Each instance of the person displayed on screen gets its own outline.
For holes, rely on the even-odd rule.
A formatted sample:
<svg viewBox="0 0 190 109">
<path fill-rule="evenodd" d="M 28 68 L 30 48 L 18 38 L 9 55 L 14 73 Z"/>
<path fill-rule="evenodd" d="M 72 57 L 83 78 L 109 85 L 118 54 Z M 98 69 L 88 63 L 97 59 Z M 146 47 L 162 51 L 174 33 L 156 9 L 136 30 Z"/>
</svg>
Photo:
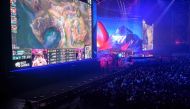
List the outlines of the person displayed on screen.
<svg viewBox="0 0 190 109">
<path fill-rule="evenodd" d="M 77 58 L 78 60 L 82 60 L 83 56 L 81 55 L 83 55 L 83 51 L 81 50 L 79 50 L 78 53 L 78 57 Z"/>
<path fill-rule="evenodd" d="M 36 53 L 34 59 L 32 63 L 32 66 L 40 66 L 47 65 L 46 59 L 45 59 L 42 51 L 40 51 Z"/>
<path fill-rule="evenodd" d="M 153 32 L 154 28 L 153 30 L 154 26 L 152 23 L 152 25 L 148 25 L 143 19 L 143 44 L 144 48 L 143 46 L 144 50 L 149 50 L 153 49 Z"/>
<path fill-rule="evenodd" d="M 90 46 L 86 46 L 85 49 L 85 58 L 91 58 L 91 50 Z"/>
</svg>

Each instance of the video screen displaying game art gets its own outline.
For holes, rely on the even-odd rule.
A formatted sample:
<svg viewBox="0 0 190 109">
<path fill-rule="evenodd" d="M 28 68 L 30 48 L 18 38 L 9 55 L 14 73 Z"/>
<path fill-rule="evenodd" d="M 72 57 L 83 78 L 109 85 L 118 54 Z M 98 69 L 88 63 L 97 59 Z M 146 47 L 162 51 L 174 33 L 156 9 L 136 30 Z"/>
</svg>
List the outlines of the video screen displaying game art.
<svg viewBox="0 0 190 109">
<path fill-rule="evenodd" d="M 106 18 L 98 17 L 97 28 L 97 40 L 98 56 L 100 56 L 106 54 L 119 54 L 124 53 L 127 55 L 142 54 L 143 51 L 146 51 L 153 50 L 153 31 L 154 25 L 148 25 L 145 21 L 140 18 Z M 124 57 L 124 55 L 121 56 Z"/>
<path fill-rule="evenodd" d="M 130 18 L 126 19 L 118 18 L 100 18 L 99 16 L 97 26 L 97 41 L 98 55 L 104 54 L 105 53 L 120 52 L 138 52 L 142 50 L 142 44 L 143 40 L 142 33 L 142 22 L 140 19 L 136 18 Z"/>
<path fill-rule="evenodd" d="M 144 20 L 142 21 L 143 27 L 143 50 L 145 51 L 149 50 L 153 50 L 153 37 L 154 25 L 152 24 L 153 25 L 148 25 Z"/>
<path fill-rule="evenodd" d="M 14 64 L 15 68 L 40 66 L 51 64 L 87 59 L 92 57 L 92 49 L 91 16 L 91 7 L 89 3 L 82 2 L 78 0 L 10 0 L 11 21 L 12 39 L 12 57 Z"/>
</svg>

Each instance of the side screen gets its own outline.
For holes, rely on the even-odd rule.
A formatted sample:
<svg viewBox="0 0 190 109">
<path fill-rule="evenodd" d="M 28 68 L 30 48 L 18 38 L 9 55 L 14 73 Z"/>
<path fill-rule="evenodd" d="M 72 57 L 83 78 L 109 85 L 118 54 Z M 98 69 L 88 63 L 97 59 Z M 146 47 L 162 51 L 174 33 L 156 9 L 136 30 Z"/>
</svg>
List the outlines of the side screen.
<svg viewBox="0 0 190 109">
<path fill-rule="evenodd" d="M 11 0 L 11 18 L 12 40 L 12 59 L 14 63 L 14 67 L 18 68 L 25 67 L 30 67 L 41 66 L 51 64 L 60 63 L 85 59 L 92 57 L 92 49 L 91 16 L 91 6 L 87 3 L 75 0 Z"/>
<path fill-rule="evenodd" d="M 153 37 L 154 25 L 152 24 L 153 25 L 148 25 L 143 19 L 142 23 L 143 27 L 143 50 L 145 51 L 149 50 L 153 50 Z"/>
</svg>

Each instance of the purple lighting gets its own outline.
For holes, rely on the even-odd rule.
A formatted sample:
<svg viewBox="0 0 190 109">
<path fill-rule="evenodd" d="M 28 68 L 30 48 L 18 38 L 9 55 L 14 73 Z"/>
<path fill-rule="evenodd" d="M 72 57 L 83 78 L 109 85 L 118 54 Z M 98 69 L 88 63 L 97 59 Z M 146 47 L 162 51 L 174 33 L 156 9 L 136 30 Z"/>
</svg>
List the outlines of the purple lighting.
<svg viewBox="0 0 190 109">
<path fill-rule="evenodd" d="M 155 24 L 158 24 L 169 10 L 175 1 L 176 0 L 171 0 L 171 2 L 169 4 L 164 10 L 161 14 L 159 18 L 157 20 Z"/>
<path fill-rule="evenodd" d="M 177 45 L 184 44 L 185 42 L 184 41 L 176 40 L 175 43 Z"/>
</svg>

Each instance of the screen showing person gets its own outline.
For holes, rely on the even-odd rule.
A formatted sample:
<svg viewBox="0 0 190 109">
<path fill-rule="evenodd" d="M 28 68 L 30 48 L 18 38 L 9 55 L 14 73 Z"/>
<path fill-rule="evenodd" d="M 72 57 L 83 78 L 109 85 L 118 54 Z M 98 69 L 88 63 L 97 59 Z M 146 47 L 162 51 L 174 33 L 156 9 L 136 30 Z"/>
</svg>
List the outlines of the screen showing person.
<svg viewBox="0 0 190 109">
<path fill-rule="evenodd" d="M 149 25 L 146 23 L 147 22 L 143 20 L 142 22 L 143 26 L 143 49 L 144 51 L 149 50 L 153 50 L 153 37 L 154 25 L 152 24 L 153 25 Z"/>
<path fill-rule="evenodd" d="M 92 53 L 91 52 L 91 46 L 85 46 L 85 59 L 91 58 Z"/>
<path fill-rule="evenodd" d="M 77 52 L 77 60 L 82 60 L 84 57 L 84 50 L 82 49 L 78 49 Z"/>
<path fill-rule="evenodd" d="M 47 65 L 47 60 L 45 54 L 46 56 L 47 52 L 46 50 L 33 50 L 32 53 L 33 51 L 32 55 L 33 54 L 32 66 L 34 67 L 35 66 L 40 66 Z"/>
</svg>

